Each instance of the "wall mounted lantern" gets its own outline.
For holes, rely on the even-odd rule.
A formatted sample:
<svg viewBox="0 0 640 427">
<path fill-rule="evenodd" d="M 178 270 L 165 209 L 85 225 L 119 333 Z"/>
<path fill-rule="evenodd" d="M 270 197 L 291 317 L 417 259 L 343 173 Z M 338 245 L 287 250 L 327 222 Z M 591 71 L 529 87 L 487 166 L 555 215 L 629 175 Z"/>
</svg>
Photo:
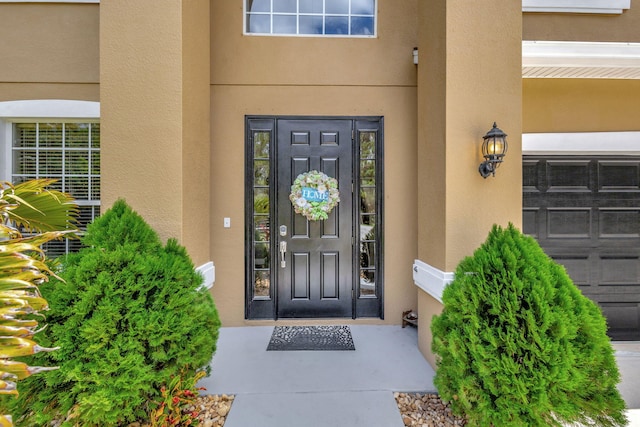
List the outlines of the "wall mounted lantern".
<svg viewBox="0 0 640 427">
<path fill-rule="evenodd" d="M 484 179 L 491 175 L 495 176 L 496 170 L 502 162 L 507 150 L 506 134 L 501 129 L 497 127 L 495 121 L 492 128 L 483 137 L 482 151 L 483 156 L 486 160 L 479 165 L 479 172 Z"/>
</svg>

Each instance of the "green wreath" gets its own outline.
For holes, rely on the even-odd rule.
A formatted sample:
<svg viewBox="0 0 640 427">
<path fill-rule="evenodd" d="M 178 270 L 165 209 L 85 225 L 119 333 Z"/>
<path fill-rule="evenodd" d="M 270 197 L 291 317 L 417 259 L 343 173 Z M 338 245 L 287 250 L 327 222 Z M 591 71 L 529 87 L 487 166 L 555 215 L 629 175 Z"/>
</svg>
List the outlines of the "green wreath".
<svg viewBox="0 0 640 427">
<path fill-rule="evenodd" d="M 309 220 L 316 221 L 321 219 L 326 220 L 328 215 L 339 202 L 339 198 L 338 183 L 336 179 L 316 170 L 311 171 L 298 175 L 291 187 L 291 192 L 289 198 L 294 208 L 295 212 L 304 216 Z"/>
</svg>

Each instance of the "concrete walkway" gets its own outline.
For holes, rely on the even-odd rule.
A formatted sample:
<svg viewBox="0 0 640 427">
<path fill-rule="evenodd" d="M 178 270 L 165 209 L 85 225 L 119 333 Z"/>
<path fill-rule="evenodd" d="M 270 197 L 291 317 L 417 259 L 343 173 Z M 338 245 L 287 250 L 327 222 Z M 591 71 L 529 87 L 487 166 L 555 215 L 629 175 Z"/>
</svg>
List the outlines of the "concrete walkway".
<svg viewBox="0 0 640 427">
<path fill-rule="evenodd" d="M 212 363 L 212 376 L 203 380 L 199 385 L 206 387 L 206 394 L 232 394 L 237 395 L 224 427 L 344 427 L 404 427 L 393 397 L 393 391 L 434 392 L 433 378 L 434 372 L 417 348 L 417 331 L 412 327 L 350 325 L 356 351 L 265 351 L 274 327 L 221 328 L 217 352 Z M 623 379 L 620 388 L 629 407 L 640 409 L 640 344 L 615 344 L 617 356 Z M 629 412 L 633 427 L 640 427 L 640 410 Z"/>
<path fill-rule="evenodd" d="M 633 409 L 628 411 L 628 417 L 630 421 L 629 426 L 636 427 L 640 427 L 640 342 L 614 342 L 613 346 L 616 352 L 616 359 L 621 375 L 622 380 L 618 387 L 628 407 Z"/>
</svg>

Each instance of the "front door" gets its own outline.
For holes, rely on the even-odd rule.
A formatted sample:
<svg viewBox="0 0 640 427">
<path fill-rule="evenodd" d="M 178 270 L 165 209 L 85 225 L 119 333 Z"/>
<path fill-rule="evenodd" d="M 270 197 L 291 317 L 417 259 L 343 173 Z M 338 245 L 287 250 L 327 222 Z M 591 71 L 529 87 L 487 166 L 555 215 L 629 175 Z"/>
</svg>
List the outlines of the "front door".
<svg viewBox="0 0 640 427">
<path fill-rule="evenodd" d="M 278 121 L 277 140 L 278 187 L 277 196 L 277 222 L 279 238 L 278 248 L 280 259 L 277 271 L 278 317 L 352 317 L 352 287 L 353 283 L 352 252 L 353 221 L 352 202 L 352 120 L 310 120 L 294 119 Z M 292 184 L 298 175 L 315 169 L 337 180 L 340 202 L 329 214 L 326 220 L 310 220 L 295 211 L 289 198 Z M 282 248 L 286 243 L 286 252 Z"/>
<path fill-rule="evenodd" d="M 382 187 L 382 118 L 341 118 L 263 117 L 247 117 L 246 160 L 246 294 L 245 317 L 249 319 L 356 317 L 382 317 Z M 290 199 L 293 184 L 299 175 L 315 170 L 337 181 L 340 202 L 328 214 L 326 219 L 309 219 L 296 211 Z"/>
</svg>

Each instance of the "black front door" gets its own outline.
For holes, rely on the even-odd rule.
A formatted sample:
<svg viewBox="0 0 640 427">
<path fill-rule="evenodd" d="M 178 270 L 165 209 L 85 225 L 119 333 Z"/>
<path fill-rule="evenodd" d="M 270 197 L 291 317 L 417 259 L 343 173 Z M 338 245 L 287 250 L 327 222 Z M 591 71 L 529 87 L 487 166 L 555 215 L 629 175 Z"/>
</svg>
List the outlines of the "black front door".
<svg viewBox="0 0 640 427">
<path fill-rule="evenodd" d="M 349 317 L 383 317 L 382 218 L 383 185 L 382 176 L 382 117 L 341 118 L 269 117 L 255 116 L 246 118 L 246 283 L 246 319 Z M 325 219 L 311 220 L 295 210 L 290 197 L 292 185 L 299 175 L 315 170 L 337 180 L 340 201 Z"/>
<path fill-rule="evenodd" d="M 277 201 L 278 252 L 279 258 L 277 271 L 278 317 L 352 317 L 353 257 L 352 237 L 353 233 L 352 185 L 353 170 L 352 153 L 352 120 L 310 120 L 279 120 L 277 134 L 277 150 L 278 178 Z M 325 220 L 310 220 L 295 212 L 289 197 L 292 185 L 297 176 L 312 170 L 316 170 L 337 179 L 340 201 Z"/>
</svg>

